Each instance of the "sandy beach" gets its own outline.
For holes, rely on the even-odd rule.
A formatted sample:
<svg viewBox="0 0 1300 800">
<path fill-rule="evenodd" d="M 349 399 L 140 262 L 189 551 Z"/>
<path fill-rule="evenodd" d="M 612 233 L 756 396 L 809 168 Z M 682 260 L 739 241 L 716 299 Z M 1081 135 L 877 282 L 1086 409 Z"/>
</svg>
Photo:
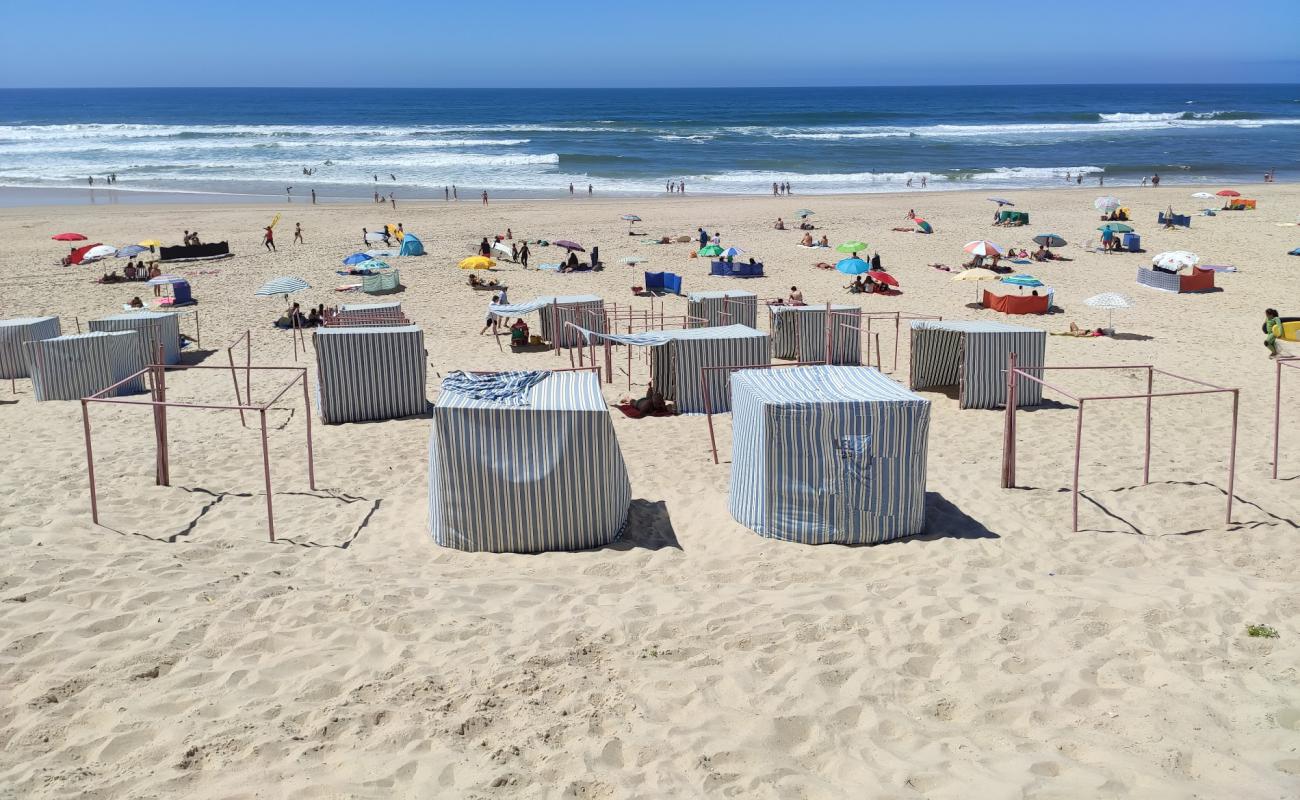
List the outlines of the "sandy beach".
<svg viewBox="0 0 1300 800">
<path fill-rule="evenodd" d="M 599 245 L 604 271 L 561 275 L 503 264 L 489 275 L 509 285 L 510 299 L 585 293 L 646 308 L 630 291 L 646 269 L 681 273 L 685 291 L 741 287 L 771 298 L 798 286 L 806 299 L 1062 330 L 1107 324 L 1083 299 L 1106 290 L 1130 294 L 1137 307 L 1115 314 L 1116 338 L 1049 337 L 1048 364 L 1148 364 L 1241 391 L 1233 523 L 1223 522 L 1231 403 L 1225 395 L 1157 400 L 1150 485 L 1141 485 L 1142 403 L 1117 403 L 1098 412 L 1084 438 L 1079 532 L 1070 532 L 1070 468 L 1075 416 L 1066 397 L 1020 415 L 1019 489 L 998 488 L 1004 417 L 932 392 L 926 535 L 873 547 L 803 546 L 764 539 L 733 521 L 727 507 L 730 421 L 718 417 L 723 464 L 713 465 L 702 416 L 614 420 L 635 498 L 622 542 L 596 551 L 525 556 L 468 554 L 435 546 L 427 531 L 428 418 L 315 427 L 317 492 L 307 490 L 301 397 L 287 396 L 270 420 L 280 541 L 266 541 L 258 433 L 230 412 L 177 410 L 171 416 L 173 487 L 154 486 L 149 414 L 134 406 L 93 409 L 102 527 L 91 525 L 80 403 L 34 401 L 30 381 L 0 385 L 0 429 L 6 449 L 0 492 L 0 798 L 64 797 L 883 798 L 1283 798 L 1300 796 L 1300 445 L 1299 374 L 1284 394 L 1282 480 L 1271 480 L 1273 369 L 1259 332 L 1265 307 L 1300 316 L 1300 227 L 1300 184 L 1237 186 L 1259 210 L 1194 218 L 1191 229 L 1160 229 L 1156 212 L 1219 205 L 1188 197 L 1203 186 L 1113 189 L 1129 208 L 1147 254 L 1097 254 L 1097 186 L 1002 192 L 1032 216 L 1027 228 L 993 228 L 989 191 L 802 197 L 686 197 L 376 204 L 141 204 L 0 208 L 0 317 L 58 314 L 65 333 L 152 291 L 140 284 L 96 285 L 104 266 L 60 267 L 62 230 L 118 245 L 198 230 L 204 241 L 229 240 L 234 258 L 169 268 L 192 281 L 207 364 L 225 363 L 225 345 L 251 329 L 254 364 L 293 365 L 289 334 L 269 327 L 284 301 L 252 294 L 273 276 L 300 275 L 314 287 L 293 297 L 305 306 L 366 300 L 336 291 L 341 258 L 362 248 L 362 229 L 400 222 L 423 240 L 428 256 L 400 259 L 403 310 L 425 330 L 431 400 L 448 371 L 569 366 L 550 352 L 514 354 L 480 331 L 490 294 L 470 289 L 456 263 L 492 234 Z M 1061 314 L 1012 318 L 970 306 L 976 289 L 929 264 L 959 265 L 972 238 L 1025 248 L 1042 231 L 1065 236 L 1068 261 L 1020 267 L 1052 287 Z M 831 244 L 863 239 L 901 283 L 902 295 L 848 295 L 845 275 L 813 267 L 840 254 L 797 247 L 796 210 L 806 206 Z M 1135 270 L 1168 249 L 1239 269 L 1215 276 L 1222 292 L 1172 295 L 1136 285 Z M 709 276 L 689 244 L 651 245 L 658 235 L 693 235 L 701 225 L 765 264 L 768 277 L 737 284 Z M 197 370 L 174 378 L 175 398 L 230 400 L 229 374 Z M 1093 394 L 1141 391 L 1144 372 L 1061 377 L 1066 386 Z M 895 232 L 910 208 L 934 224 L 934 235 Z M 262 249 L 260 231 L 279 212 L 276 253 Z M 533 247 L 533 263 L 559 261 L 555 247 Z M 1247 637 L 1254 623 L 1276 627 L 1279 639 Z M 605 390 L 611 404 L 630 391 L 619 381 Z M 684 299 L 667 298 L 668 314 L 684 313 Z M 630 237 L 625 212 L 644 218 Z M 643 364 L 630 394 L 645 391 Z M 906 345 L 895 377 L 906 382 Z"/>
</svg>

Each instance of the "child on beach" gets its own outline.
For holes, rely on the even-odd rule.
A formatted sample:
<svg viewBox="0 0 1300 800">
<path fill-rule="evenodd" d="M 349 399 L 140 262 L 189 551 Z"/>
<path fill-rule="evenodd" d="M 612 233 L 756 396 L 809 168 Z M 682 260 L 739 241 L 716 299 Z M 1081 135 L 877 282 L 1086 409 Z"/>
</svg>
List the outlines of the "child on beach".
<svg viewBox="0 0 1300 800">
<path fill-rule="evenodd" d="M 1265 310 L 1265 322 L 1263 327 L 1266 337 L 1264 343 L 1269 352 L 1269 359 L 1275 359 L 1278 355 L 1277 336 L 1281 331 L 1281 322 L 1279 312 L 1273 308 L 1269 308 Z"/>
</svg>

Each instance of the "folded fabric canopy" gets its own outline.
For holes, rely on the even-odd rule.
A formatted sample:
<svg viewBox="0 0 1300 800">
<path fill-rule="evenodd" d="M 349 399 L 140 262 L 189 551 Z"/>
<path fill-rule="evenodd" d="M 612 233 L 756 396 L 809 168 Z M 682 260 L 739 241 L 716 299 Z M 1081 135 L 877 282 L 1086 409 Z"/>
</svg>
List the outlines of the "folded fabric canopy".
<svg viewBox="0 0 1300 800">
<path fill-rule="evenodd" d="M 443 391 L 453 391 L 466 396 L 481 400 L 488 400 L 508 405 L 527 405 L 527 392 L 550 375 L 550 371 L 516 371 L 488 374 L 478 374 L 456 371 L 449 374 L 443 379 Z"/>
</svg>

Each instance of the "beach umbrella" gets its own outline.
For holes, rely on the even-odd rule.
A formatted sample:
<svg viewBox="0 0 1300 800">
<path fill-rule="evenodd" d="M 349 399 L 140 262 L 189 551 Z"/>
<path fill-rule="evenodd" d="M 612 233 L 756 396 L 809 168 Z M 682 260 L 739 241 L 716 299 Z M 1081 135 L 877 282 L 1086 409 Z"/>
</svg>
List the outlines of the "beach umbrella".
<svg viewBox="0 0 1300 800">
<path fill-rule="evenodd" d="M 984 240 L 977 240 L 967 243 L 963 248 L 963 250 L 974 255 L 987 257 L 995 255 L 1001 256 L 1005 253 L 1000 246 L 992 242 Z"/>
<path fill-rule="evenodd" d="M 343 265 L 351 266 L 370 260 L 373 258 L 369 253 L 358 252 L 344 258 L 342 261 Z"/>
<path fill-rule="evenodd" d="M 148 248 L 140 245 L 132 245 L 118 249 L 115 255 L 118 258 L 131 258 L 139 254 L 148 250 Z"/>
<path fill-rule="evenodd" d="M 83 262 L 97 260 L 111 256 L 116 253 L 116 248 L 108 245 L 101 244 L 90 248 L 84 255 L 82 259 Z"/>
<path fill-rule="evenodd" d="M 1003 198 L 993 197 L 988 198 L 988 200 L 996 203 L 1000 206 L 1012 206 L 1016 205 L 1013 202 Z"/>
<path fill-rule="evenodd" d="M 622 259 L 621 263 L 632 266 L 634 266 L 647 260 L 638 256 L 629 256 Z"/>
<path fill-rule="evenodd" d="M 804 218 L 815 214 L 815 212 L 811 210 L 807 209 L 799 209 L 796 213 L 799 217 Z"/>
<path fill-rule="evenodd" d="M 1135 229 L 1125 223 L 1111 222 L 1097 228 L 1098 231 L 1102 231 L 1109 230 L 1113 233 L 1126 233 L 1131 232 Z"/>
<path fill-rule="evenodd" d="M 60 241 L 83 241 L 87 240 L 87 237 L 78 233 L 67 232 L 58 234 L 51 237 L 53 240 Z"/>
<path fill-rule="evenodd" d="M 888 273 L 878 270 L 874 270 L 867 273 L 868 276 L 878 282 L 888 285 L 896 287 L 899 285 L 897 279 Z"/>
<path fill-rule="evenodd" d="M 723 251 L 721 247 L 717 245 L 707 245 L 697 251 L 697 255 L 701 257 L 716 257 L 721 255 Z"/>
<path fill-rule="evenodd" d="M 923 233 L 934 233 L 934 229 L 929 223 L 922 219 L 918 219 L 916 222 L 916 229 Z"/>
<path fill-rule="evenodd" d="M 1111 196 L 1097 197 L 1094 203 L 1094 207 L 1104 213 L 1109 213 L 1115 211 L 1121 204 L 1118 198 Z"/>
<path fill-rule="evenodd" d="M 555 245 L 570 251 L 574 251 L 585 252 L 585 249 L 578 243 L 567 240 L 559 240 L 552 243 Z"/>
<path fill-rule="evenodd" d="M 1199 263 L 1199 255 L 1186 251 L 1170 251 L 1157 254 L 1152 261 L 1153 265 L 1161 268 L 1175 270 L 1192 267 Z"/>
<path fill-rule="evenodd" d="M 836 250 L 843 253 L 856 254 L 857 252 L 867 250 L 869 246 L 864 242 L 855 240 L 843 243 L 837 246 Z"/>
<path fill-rule="evenodd" d="M 375 271 L 391 268 L 389 264 L 385 261 L 377 259 L 372 259 L 362 264 L 364 269 Z"/>
<path fill-rule="evenodd" d="M 974 268 L 963 271 L 954 276 L 951 280 L 954 282 L 979 282 L 989 280 L 996 280 L 1000 276 L 991 270 L 980 268 Z M 979 289 L 977 286 L 977 291 L 976 300 L 979 301 Z"/>
<path fill-rule="evenodd" d="M 638 215 L 632 214 L 625 214 L 621 215 L 621 219 L 629 222 L 629 228 L 635 223 L 641 221 L 641 219 Z"/>
<path fill-rule="evenodd" d="M 746 252 L 742 249 L 734 246 L 731 246 L 722 251 L 721 256 L 723 257 L 734 258 L 739 256 Z"/>
<path fill-rule="evenodd" d="M 1087 298 L 1084 302 L 1087 306 L 1108 310 L 1108 330 L 1113 331 L 1113 311 L 1117 309 L 1126 309 L 1134 307 L 1135 303 L 1129 296 L 1119 293 L 1107 292 Z"/>
<path fill-rule="evenodd" d="M 1042 281 L 1031 275 L 1021 273 L 1007 276 L 1000 278 L 1001 283 L 1023 287 L 1039 287 L 1044 285 Z"/>
<path fill-rule="evenodd" d="M 1067 244 L 1066 240 L 1058 234 L 1052 233 L 1038 234 L 1032 239 L 1036 243 L 1047 248 L 1054 247 L 1059 247 Z"/>
<path fill-rule="evenodd" d="M 139 245 L 148 248 L 153 248 L 162 247 L 162 242 L 158 240 L 154 239 L 149 239 L 138 242 Z"/>
<path fill-rule="evenodd" d="M 1230 189 L 1223 189 L 1215 193 L 1221 197 L 1236 197 L 1240 196 L 1240 192 Z"/>
<path fill-rule="evenodd" d="M 1208 192 L 1201 191 L 1192 194 L 1191 197 L 1199 199 L 1211 199 L 1215 196 Z"/>
<path fill-rule="evenodd" d="M 276 277 L 265 284 L 255 292 L 255 296 L 270 296 L 283 295 L 287 298 L 288 294 L 311 288 L 308 282 L 298 277 L 292 276 Z"/>
<path fill-rule="evenodd" d="M 495 266 L 495 261 L 489 258 L 482 256 L 472 256 L 464 259 L 458 263 L 459 268 L 464 270 L 479 269 L 489 269 Z"/>
<path fill-rule="evenodd" d="M 188 283 L 187 279 L 180 276 L 167 274 L 158 276 L 147 281 L 147 284 L 156 286 L 163 285 L 183 283 Z"/>
<path fill-rule="evenodd" d="M 859 258 L 847 258 L 839 261 L 836 265 L 836 269 L 842 273 L 849 275 L 858 275 L 870 272 L 871 268 L 869 263 Z"/>
</svg>

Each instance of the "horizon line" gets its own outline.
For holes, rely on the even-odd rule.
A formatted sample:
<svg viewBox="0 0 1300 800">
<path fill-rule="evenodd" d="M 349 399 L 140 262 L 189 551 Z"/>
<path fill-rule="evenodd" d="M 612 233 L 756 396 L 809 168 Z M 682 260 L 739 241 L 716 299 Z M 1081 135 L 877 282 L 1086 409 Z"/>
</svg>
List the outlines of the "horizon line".
<svg viewBox="0 0 1300 800">
<path fill-rule="evenodd" d="M 1157 82 L 1135 81 L 1016 83 L 933 83 L 832 84 L 728 85 L 691 86 L 681 85 L 637 86 L 415 86 L 356 85 L 336 86 L 312 85 L 164 85 L 152 86 L 140 85 L 118 86 L 0 86 L 0 91 L 175 90 L 283 89 L 303 90 L 462 91 L 631 91 L 658 90 L 703 91 L 726 89 L 861 89 L 884 88 L 1012 88 L 1110 86 L 1300 86 L 1300 81 L 1279 80 L 1274 81 L 1224 82 Z"/>
</svg>

